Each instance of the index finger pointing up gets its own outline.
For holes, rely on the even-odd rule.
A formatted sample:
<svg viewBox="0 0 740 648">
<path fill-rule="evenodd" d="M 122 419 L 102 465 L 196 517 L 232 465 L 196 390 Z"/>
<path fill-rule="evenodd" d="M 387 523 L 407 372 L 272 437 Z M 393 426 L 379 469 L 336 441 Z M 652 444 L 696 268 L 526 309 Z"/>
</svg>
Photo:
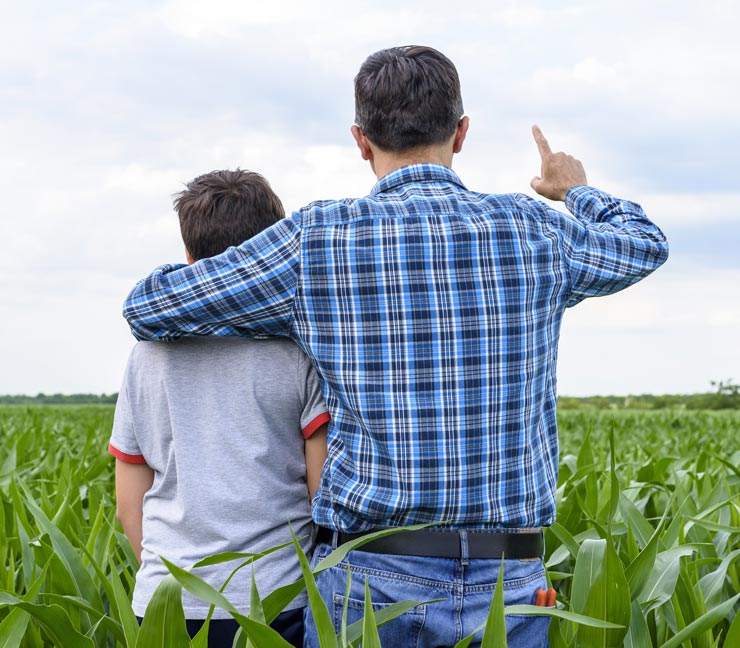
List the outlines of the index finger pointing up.
<svg viewBox="0 0 740 648">
<path fill-rule="evenodd" d="M 542 158 L 543 158 L 552 154 L 551 149 L 547 140 L 540 129 L 538 125 L 532 125 L 532 132 L 535 140 L 538 147 L 539 152 Z"/>
</svg>

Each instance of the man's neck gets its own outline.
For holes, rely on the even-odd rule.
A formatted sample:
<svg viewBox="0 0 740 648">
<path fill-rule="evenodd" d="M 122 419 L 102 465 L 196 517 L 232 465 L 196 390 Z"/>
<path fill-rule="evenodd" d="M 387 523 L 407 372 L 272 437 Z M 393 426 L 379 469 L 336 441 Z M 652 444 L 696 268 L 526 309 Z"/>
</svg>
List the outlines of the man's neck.
<svg viewBox="0 0 740 648">
<path fill-rule="evenodd" d="M 372 168 L 378 180 L 399 168 L 413 164 L 438 164 L 451 168 L 453 155 L 452 150 L 447 147 L 424 147 L 426 148 L 400 153 L 384 152 L 377 149 L 373 150 Z"/>
</svg>

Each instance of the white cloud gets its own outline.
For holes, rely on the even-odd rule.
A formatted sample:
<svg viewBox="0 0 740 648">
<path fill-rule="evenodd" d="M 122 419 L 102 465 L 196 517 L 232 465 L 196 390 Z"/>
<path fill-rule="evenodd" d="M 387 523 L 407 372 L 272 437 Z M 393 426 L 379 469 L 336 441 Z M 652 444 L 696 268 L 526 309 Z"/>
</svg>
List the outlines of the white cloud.
<svg viewBox="0 0 740 648">
<path fill-rule="evenodd" d="M 710 379 L 738 375 L 738 267 L 730 238 L 737 230 L 740 121 L 740 44 L 735 33 L 740 11 L 736 1 L 625 3 L 476 0 L 456 8 L 440 0 L 399 4 L 393 1 L 248 3 L 226 0 L 209 3 L 181 0 L 158 3 L 66 3 L 63 8 L 32 1 L 7 7 L 0 29 L 0 187 L 2 194 L 0 281 L 7 315 L 0 319 L 0 391 L 115 391 L 131 341 L 119 313 L 120 303 L 133 281 L 160 262 L 181 260 L 182 248 L 170 196 L 195 175 L 218 168 L 250 168 L 264 173 L 290 210 L 316 199 L 364 195 L 375 181 L 367 164 L 361 160 L 347 131 L 353 117 L 352 79 L 365 55 L 392 44 L 429 43 L 447 53 L 458 65 L 472 125 L 468 141 L 454 167 L 472 190 L 526 192 L 540 165 L 528 126 L 539 122 L 554 145 L 583 159 L 592 184 L 636 201 L 678 241 L 666 269 L 622 295 L 584 304 L 567 315 L 561 352 L 561 388 L 570 393 L 703 389 Z M 721 248 L 723 268 L 710 269 L 698 261 Z"/>
<path fill-rule="evenodd" d="M 560 344 L 559 389 L 562 394 L 581 395 L 594 394 L 679 393 L 709 391 L 709 381 L 740 375 L 740 340 L 737 335 L 740 325 L 740 270 L 710 270 L 700 267 L 672 270 L 669 263 L 639 284 L 619 294 L 586 301 L 566 313 Z"/>
</svg>

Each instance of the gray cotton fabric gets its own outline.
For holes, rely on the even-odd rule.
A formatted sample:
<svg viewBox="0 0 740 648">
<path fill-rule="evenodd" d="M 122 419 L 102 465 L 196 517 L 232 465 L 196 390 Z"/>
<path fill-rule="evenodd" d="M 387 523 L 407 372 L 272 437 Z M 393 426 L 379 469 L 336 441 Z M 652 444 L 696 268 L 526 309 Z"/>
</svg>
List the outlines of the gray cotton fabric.
<svg viewBox="0 0 740 648">
<path fill-rule="evenodd" d="M 227 551 L 259 552 L 291 540 L 288 520 L 306 552 L 310 551 L 313 529 L 306 480 L 303 431 L 325 418 L 326 409 L 321 398 L 319 379 L 301 350 L 293 342 L 284 339 L 190 338 L 171 343 L 138 342 L 132 351 L 117 403 L 110 450 L 115 455 L 142 456 L 155 472 L 154 484 L 144 498 L 142 564 L 137 574 L 132 609 L 141 617 L 157 585 L 168 572 L 158 556 L 186 568 L 207 556 Z M 290 546 L 254 563 L 257 586 L 261 596 L 300 577 L 300 568 L 294 549 Z M 224 593 L 245 615 L 249 609 L 251 567 L 239 571 Z M 234 561 L 193 571 L 218 589 L 238 563 Z M 183 602 L 186 618 L 205 619 L 209 606 L 184 591 Z M 287 609 L 305 606 L 305 598 L 296 598 Z M 230 618 L 227 612 L 217 609 L 214 618 Z"/>
</svg>

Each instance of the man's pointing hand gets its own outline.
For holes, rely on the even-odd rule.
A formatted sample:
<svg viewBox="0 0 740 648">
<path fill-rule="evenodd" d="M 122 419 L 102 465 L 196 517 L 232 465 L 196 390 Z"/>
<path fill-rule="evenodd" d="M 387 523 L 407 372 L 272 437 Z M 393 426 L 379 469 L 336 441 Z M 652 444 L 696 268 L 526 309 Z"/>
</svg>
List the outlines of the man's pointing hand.
<svg viewBox="0 0 740 648">
<path fill-rule="evenodd" d="M 559 201 L 564 201 L 570 187 L 587 184 L 586 174 L 580 161 L 562 152 L 553 153 L 547 140 L 538 126 L 534 125 L 531 130 L 538 147 L 541 158 L 541 176 L 536 176 L 532 179 L 530 184 L 533 190 L 546 198 Z"/>
</svg>

